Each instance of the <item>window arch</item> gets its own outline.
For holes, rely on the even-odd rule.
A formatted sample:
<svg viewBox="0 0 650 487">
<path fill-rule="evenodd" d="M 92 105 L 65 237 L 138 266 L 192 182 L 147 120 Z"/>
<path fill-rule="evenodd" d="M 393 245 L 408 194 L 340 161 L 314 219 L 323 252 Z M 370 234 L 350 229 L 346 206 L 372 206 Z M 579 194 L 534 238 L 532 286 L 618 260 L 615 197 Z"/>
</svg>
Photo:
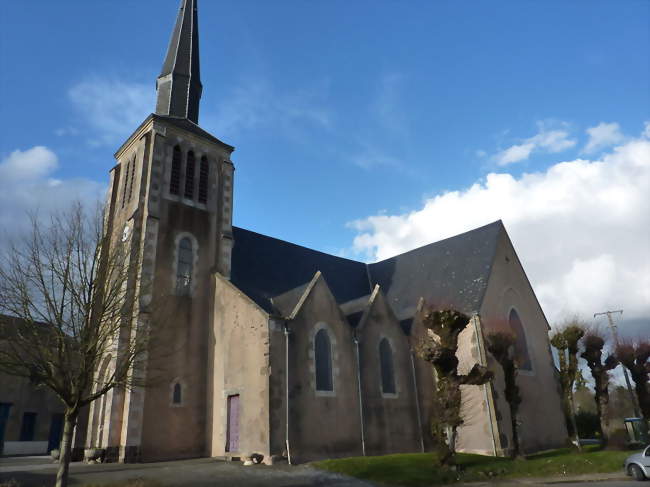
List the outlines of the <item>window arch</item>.
<svg viewBox="0 0 650 487">
<path fill-rule="evenodd" d="M 177 405 L 183 404 L 182 403 L 182 388 L 181 383 L 177 382 L 173 385 L 172 396 L 172 404 Z"/>
<path fill-rule="evenodd" d="M 199 177 L 198 200 L 199 203 L 207 203 L 208 195 L 208 187 L 209 165 L 207 157 L 203 156 L 200 163 Z"/>
<path fill-rule="evenodd" d="M 180 186 L 181 162 L 181 151 L 180 146 L 176 145 L 173 150 L 172 162 L 170 179 L 170 183 L 169 190 L 170 194 L 178 195 Z"/>
<path fill-rule="evenodd" d="M 509 315 L 509 325 L 516 338 L 515 347 L 515 356 L 519 369 L 527 371 L 532 371 L 532 364 L 528 349 L 527 342 L 522 322 L 516 310 L 512 308 Z"/>
<path fill-rule="evenodd" d="M 316 334 L 314 342 L 316 383 L 316 391 L 333 391 L 332 366 L 332 355 L 330 339 L 326 329 L 320 329 Z"/>
<path fill-rule="evenodd" d="M 194 251 L 192 241 L 189 237 L 183 237 L 178 244 L 176 277 L 176 290 L 179 295 L 189 295 L 190 293 L 193 267 Z"/>
<path fill-rule="evenodd" d="M 380 368 L 381 374 L 381 386 L 383 394 L 396 394 L 395 380 L 392 348 L 387 338 L 383 338 L 380 342 L 379 347 Z"/>
<path fill-rule="evenodd" d="M 194 184 L 195 160 L 195 156 L 193 151 L 189 151 L 187 155 L 186 164 L 185 181 L 184 198 L 192 199 L 194 195 Z"/>
</svg>

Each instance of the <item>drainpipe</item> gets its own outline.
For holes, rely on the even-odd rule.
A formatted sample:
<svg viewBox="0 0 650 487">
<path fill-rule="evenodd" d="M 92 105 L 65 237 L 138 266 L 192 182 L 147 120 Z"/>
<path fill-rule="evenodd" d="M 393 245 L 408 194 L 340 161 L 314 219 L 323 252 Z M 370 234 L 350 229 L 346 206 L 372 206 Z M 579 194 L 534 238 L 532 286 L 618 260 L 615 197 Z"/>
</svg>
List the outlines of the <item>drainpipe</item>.
<svg viewBox="0 0 650 487">
<path fill-rule="evenodd" d="M 361 437 L 362 455 L 366 456 L 365 438 L 364 423 L 363 404 L 361 382 L 360 364 L 359 341 L 357 337 L 353 335 L 353 340 L 355 345 L 357 365 L 357 375 L 358 385 L 359 405 L 360 421 L 361 429 Z"/>
<path fill-rule="evenodd" d="M 410 353 L 410 357 L 412 374 L 414 387 L 416 408 L 420 441 L 421 448 L 421 452 L 424 453 L 425 449 L 424 450 L 423 432 L 419 399 L 419 395 L 417 383 L 416 372 L 414 362 L 413 350 L 411 348 Z"/>
<path fill-rule="evenodd" d="M 488 414 L 488 420 L 490 433 L 493 449 L 493 455 L 497 457 L 497 450 L 492 413 L 492 409 L 490 405 L 488 389 L 489 383 L 483 384 L 485 401 Z M 479 326 L 479 317 L 476 313 L 472 318 L 476 335 L 479 354 L 480 361 L 482 365 L 487 367 L 487 359 L 484 353 L 484 346 Z"/>
<path fill-rule="evenodd" d="M 289 418 L 290 414 L 289 393 L 289 337 L 290 331 L 287 323 L 285 321 L 284 325 L 285 347 L 285 377 L 286 381 L 285 386 L 285 401 L 286 407 L 285 430 L 285 442 L 287 453 L 288 464 L 292 466 L 291 458 L 289 436 Z"/>
</svg>

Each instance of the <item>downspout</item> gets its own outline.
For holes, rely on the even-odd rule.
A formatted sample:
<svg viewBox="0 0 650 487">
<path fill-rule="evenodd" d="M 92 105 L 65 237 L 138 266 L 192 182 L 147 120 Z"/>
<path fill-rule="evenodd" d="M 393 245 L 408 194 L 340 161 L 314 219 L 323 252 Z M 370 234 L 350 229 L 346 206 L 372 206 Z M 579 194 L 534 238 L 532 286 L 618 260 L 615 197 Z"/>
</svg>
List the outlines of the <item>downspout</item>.
<svg viewBox="0 0 650 487">
<path fill-rule="evenodd" d="M 361 437 L 362 455 L 366 457 L 364 421 L 362 392 L 361 383 L 360 363 L 359 342 L 358 338 L 354 335 L 353 339 L 355 346 L 357 366 L 357 376 L 358 386 L 359 406 L 360 422 L 361 430 Z"/>
<path fill-rule="evenodd" d="M 285 401 L 286 407 L 285 430 L 285 442 L 287 454 L 287 460 L 289 465 L 292 465 L 291 459 L 289 435 L 289 418 L 290 414 L 289 393 L 289 337 L 290 331 L 287 323 L 285 321 L 284 325 L 285 347 Z"/>
<path fill-rule="evenodd" d="M 492 413 L 492 409 L 490 406 L 489 395 L 488 391 L 489 383 L 483 384 L 485 401 L 488 414 L 488 420 L 490 433 L 493 449 L 493 455 L 497 457 L 497 450 Z M 481 333 L 479 327 L 479 317 L 477 313 L 472 318 L 473 323 L 477 340 L 479 354 L 481 365 L 487 367 L 487 360 L 484 353 L 484 346 Z"/>
<path fill-rule="evenodd" d="M 411 367 L 414 387 L 416 408 L 418 424 L 419 434 L 420 438 L 421 452 L 425 453 L 423 437 L 423 432 L 420 407 L 419 400 L 419 395 L 417 383 L 416 372 L 414 362 L 413 350 L 411 348 L 410 353 Z"/>
</svg>

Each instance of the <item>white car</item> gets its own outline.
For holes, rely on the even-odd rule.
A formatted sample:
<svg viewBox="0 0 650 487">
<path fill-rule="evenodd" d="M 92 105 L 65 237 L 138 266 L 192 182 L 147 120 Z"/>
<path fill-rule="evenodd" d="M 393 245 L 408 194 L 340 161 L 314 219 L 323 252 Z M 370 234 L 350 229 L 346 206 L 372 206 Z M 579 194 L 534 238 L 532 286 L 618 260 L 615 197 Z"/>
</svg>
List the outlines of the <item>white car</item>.
<svg viewBox="0 0 650 487">
<path fill-rule="evenodd" d="M 650 479 L 650 445 L 641 452 L 632 455 L 627 458 L 624 465 L 625 473 L 635 479 L 640 481 L 646 479 Z"/>
</svg>

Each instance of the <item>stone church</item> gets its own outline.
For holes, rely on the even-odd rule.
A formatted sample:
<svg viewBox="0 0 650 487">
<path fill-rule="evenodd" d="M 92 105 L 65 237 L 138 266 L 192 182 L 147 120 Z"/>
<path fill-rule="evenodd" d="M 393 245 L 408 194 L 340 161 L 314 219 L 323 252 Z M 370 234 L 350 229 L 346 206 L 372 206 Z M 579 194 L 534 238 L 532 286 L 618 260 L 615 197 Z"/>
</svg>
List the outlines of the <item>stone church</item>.
<svg viewBox="0 0 650 487">
<path fill-rule="evenodd" d="M 379 262 L 366 264 L 319 252 L 232 225 L 234 180 L 233 147 L 198 126 L 202 85 L 200 77 L 197 0 L 182 0 L 157 86 L 157 106 L 116 152 L 116 164 L 110 172 L 106 219 L 112 239 L 130 242 L 131 296 L 129 303 L 130 340 L 143 333 L 164 335 L 165 347 L 153 348 L 133 372 L 142 378 L 155 377 L 148 387 L 113 391 L 91 405 L 86 445 L 106 449 L 108 461 L 145 461 L 205 456 L 233 458 L 257 452 L 266 458 L 287 457 L 291 463 L 330 457 L 425 451 L 431 447 L 429 419 L 435 382 L 431 367 L 413 354 L 413 346 L 424 334 L 417 316 L 424 305 L 451 306 L 473 317 L 461 338 L 461 368 L 480 362 L 495 371 L 496 379 L 486 386 L 468 386 L 463 392 L 464 423 L 459 434 L 459 450 L 492 455 L 506 454 L 511 438 L 509 410 L 503 396 L 503 379 L 483 343 L 486 331 L 506 328 L 516 332 L 523 402 L 520 408 L 522 449 L 529 452 L 560 446 L 567 438 L 548 336 L 549 326 L 503 225 L 499 221 Z M 107 356 L 97 372 L 97 384 L 121 357 L 119 342 L 114 355 Z M 174 309 L 164 315 L 150 304 L 159 299 Z"/>
</svg>

